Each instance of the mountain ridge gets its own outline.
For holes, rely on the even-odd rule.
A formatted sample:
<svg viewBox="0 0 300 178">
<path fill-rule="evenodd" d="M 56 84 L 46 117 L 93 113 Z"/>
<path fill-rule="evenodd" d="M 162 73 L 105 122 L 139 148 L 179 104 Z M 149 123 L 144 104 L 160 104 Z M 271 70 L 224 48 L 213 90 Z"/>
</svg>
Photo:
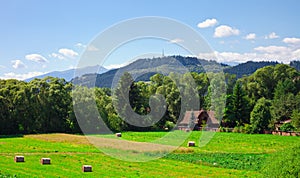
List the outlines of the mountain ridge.
<svg viewBox="0 0 300 178">
<path fill-rule="evenodd" d="M 70 69 L 62 71 L 54 71 L 41 75 L 29 78 L 24 80 L 24 81 L 28 82 L 36 78 L 40 79 L 44 78 L 48 76 L 54 77 L 63 78 L 67 81 L 71 81 L 73 78 L 82 76 L 83 75 L 87 74 L 91 71 L 98 71 L 99 75 L 100 74 L 104 73 L 108 71 L 109 70 L 101 66 L 97 65 L 95 66 L 89 66 L 81 68 L 75 69 Z M 75 72 L 76 70 L 76 74 Z"/>
<path fill-rule="evenodd" d="M 161 73 L 167 75 L 171 72 L 183 73 L 190 72 L 195 72 L 199 73 L 204 72 L 209 72 L 224 71 L 224 73 L 235 74 L 238 79 L 246 75 L 250 75 L 258 69 L 266 66 L 280 64 L 277 62 L 270 62 L 266 61 L 258 62 L 248 61 L 248 62 L 239 64 L 235 66 L 231 66 L 211 60 L 200 59 L 195 57 L 173 56 L 162 57 L 139 59 L 123 67 L 116 69 L 110 70 L 102 74 L 88 74 L 81 77 L 77 77 L 72 80 L 73 84 L 82 85 L 89 87 L 106 87 L 110 88 L 113 87 L 121 76 L 119 75 L 125 72 L 129 72 L 136 81 L 149 81 L 151 76 L 157 73 Z"/>
<path fill-rule="evenodd" d="M 39 76 L 24 80 L 29 81 L 35 78 L 43 78 L 47 76 L 57 77 L 64 78 L 74 84 L 82 85 L 90 87 L 107 87 L 109 88 L 115 85 L 115 82 L 125 72 L 130 72 L 136 81 L 149 81 L 151 76 L 157 73 L 161 73 L 167 75 L 171 72 L 183 73 L 190 72 L 195 72 L 199 73 L 204 72 L 214 72 L 222 70 L 226 73 L 233 74 L 238 78 L 250 75 L 256 71 L 256 70 L 266 66 L 275 65 L 280 63 L 273 61 L 258 61 L 260 62 L 249 61 L 233 66 L 227 64 L 219 63 L 213 60 L 209 60 L 201 59 L 194 57 L 187 57 L 178 55 L 176 56 L 165 56 L 153 58 L 145 58 L 136 60 L 129 64 L 125 66 L 115 69 L 109 70 L 103 67 L 99 66 L 91 66 L 79 69 L 75 69 L 71 69 L 64 71 L 55 71 Z M 300 71 L 300 61 L 292 61 L 289 65 Z M 92 71 L 100 71 L 96 73 L 89 73 Z M 75 77 L 74 74 L 75 70 L 77 75 Z"/>
</svg>

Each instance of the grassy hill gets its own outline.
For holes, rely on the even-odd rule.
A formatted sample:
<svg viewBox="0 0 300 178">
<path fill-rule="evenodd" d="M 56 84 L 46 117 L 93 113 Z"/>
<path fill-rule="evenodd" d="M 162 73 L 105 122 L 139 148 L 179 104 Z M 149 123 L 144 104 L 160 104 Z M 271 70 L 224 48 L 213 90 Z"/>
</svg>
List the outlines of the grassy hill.
<svg viewBox="0 0 300 178">
<path fill-rule="evenodd" d="M 289 148 L 299 143 L 300 137 L 285 137 L 269 135 L 251 135 L 232 133 L 217 133 L 208 145 L 201 147 L 187 148 L 186 142 L 172 153 L 162 158 L 146 162 L 128 162 L 113 158 L 103 153 L 93 146 L 84 136 L 63 134 L 28 135 L 16 137 L 4 137 L 0 138 L 0 177 L 10 176 L 25 177 L 127 177 L 256 177 L 260 176 L 260 170 L 266 157 L 275 152 Z M 119 139 L 112 135 L 97 135 L 93 137 L 107 142 L 119 140 L 129 140 L 134 143 L 143 144 L 151 144 L 150 141 L 156 140 L 166 134 L 166 132 L 129 132 L 121 134 L 123 138 Z M 89 164 L 93 166 L 93 172 L 89 173 L 82 173 L 81 166 L 85 164 Z M 43 157 L 51 157 L 52 165 L 40 165 L 39 160 Z M 121 151 L 124 150 L 120 145 L 110 144 L 106 145 L 106 149 Z M 25 155 L 25 163 L 15 163 L 13 159 L 15 155 Z M 193 132 L 186 141 L 191 140 L 197 141 L 201 135 L 201 132 Z M 135 150 L 132 150 L 132 154 L 136 154 Z"/>
</svg>

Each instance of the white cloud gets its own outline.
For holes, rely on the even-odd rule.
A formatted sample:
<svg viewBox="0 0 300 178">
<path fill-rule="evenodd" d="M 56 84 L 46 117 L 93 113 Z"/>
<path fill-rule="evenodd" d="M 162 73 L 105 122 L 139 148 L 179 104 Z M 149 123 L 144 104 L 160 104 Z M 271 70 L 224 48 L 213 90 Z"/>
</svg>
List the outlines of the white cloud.
<svg viewBox="0 0 300 178">
<path fill-rule="evenodd" d="M 258 51 L 263 53 L 274 54 L 283 54 L 290 53 L 291 51 L 291 49 L 287 47 L 283 46 L 260 46 L 253 49 L 256 51 Z"/>
<path fill-rule="evenodd" d="M 5 66 L 1 65 L 0 64 L 0 68 L 7 68 Z"/>
<path fill-rule="evenodd" d="M 268 46 L 264 47 L 260 46 L 253 49 L 257 52 L 253 52 L 246 53 L 228 52 L 220 52 L 216 51 L 212 53 L 202 53 L 197 56 L 200 58 L 214 60 L 225 63 L 232 62 L 238 62 L 240 63 L 248 61 L 276 61 L 285 63 L 289 63 L 291 61 L 296 60 L 300 58 L 300 49 L 292 49 L 287 47 L 281 46 Z"/>
<path fill-rule="evenodd" d="M 280 37 L 274 32 L 270 33 L 269 35 L 265 36 L 265 39 L 275 39 Z"/>
<path fill-rule="evenodd" d="M 120 64 L 116 64 L 104 65 L 103 67 L 109 70 L 111 69 L 115 69 L 123 67 L 129 64 L 127 61 L 126 63 Z"/>
<path fill-rule="evenodd" d="M 39 54 L 29 54 L 31 55 L 27 55 L 24 57 L 28 60 L 40 63 L 45 63 L 49 61 L 46 59 L 46 58 Z"/>
<path fill-rule="evenodd" d="M 300 44 L 300 38 L 284 38 L 283 41 L 284 43 L 296 45 L 296 44 Z"/>
<path fill-rule="evenodd" d="M 12 66 L 12 67 L 16 69 L 24 68 L 27 66 L 20 60 L 13 60 L 12 62 L 11 60 Z"/>
<path fill-rule="evenodd" d="M 171 43 L 180 43 L 184 42 L 184 40 L 179 38 L 176 38 L 169 41 Z"/>
<path fill-rule="evenodd" d="M 49 55 L 51 57 L 56 58 L 61 60 L 69 58 L 73 58 L 72 59 L 78 56 L 79 54 L 73 50 L 72 49 L 62 48 L 58 50 L 58 53 L 53 53 Z"/>
<path fill-rule="evenodd" d="M 61 60 L 66 58 L 63 56 L 63 55 L 55 53 L 53 53 L 49 55 L 51 57 L 60 59 Z"/>
<path fill-rule="evenodd" d="M 215 29 L 214 36 L 215 38 L 219 38 L 226 37 L 234 35 L 239 35 L 240 31 L 239 30 L 226 25 L 222 25 L 220 26 Z"/>
<path fill-rule="evenodd" d="M 81 48 L 85 48 L 87 46 L 81 43 L 77 43 L 76 45 L 75 43 L 75 47 Z"/>
<path fill-rule="evenodd" d="M 0 78 L 5 79 L 12 79 L 23 80 L 33 77 L 38 76 L 46 73 L 40 72 L 30 72 L 23 74 L 18 74 L 11 72 L 9 73 L 5 73 L 4 76 L 0 77 Z"/>
<path fill-rule="evenodd" d="M 73 58 L 79 55 L 78 54 L 78 53 L 72 50 L 73 49 L 62 48 L 61 50 L 60 48 L 58 52 L 64 56 L 69 58 Z"/>
<path fill-rule="evenodd" d="M 254 33 L 250 33 L 244 37 L 246 38 L 244 39 L 249 40 L 255 40 L 256 38 L 256 34 Z"/>
<path fill-rule="evenodd" d="M 87 47 L 87 51 L 99 51 L 99 49 L 93 45 L 88 45 Z"/>
<path fill-rule="evenodd" d="M 294 60 L 298 59 L 299 61 L 300 57 L 300 49 L 297 49 L 292 52 L 292 56 Z"/>
<path fill-rule="evenodd" d="M 199 28 L 204 28 L 211 27 L 215 26 L 218 22 L 217 20 L 213 18 L 214 19 L 206 19 L 206 20 L 202 22 L 197 25 Z"/>
</svg>

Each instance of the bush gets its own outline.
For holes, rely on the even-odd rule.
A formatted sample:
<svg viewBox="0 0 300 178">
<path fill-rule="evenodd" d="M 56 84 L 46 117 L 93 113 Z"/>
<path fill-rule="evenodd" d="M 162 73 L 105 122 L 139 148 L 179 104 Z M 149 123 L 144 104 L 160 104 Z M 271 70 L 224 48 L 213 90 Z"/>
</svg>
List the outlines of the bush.
<svg viewBox="0 0 300 178">
<path fill-rule="evenodd" d="M 225 132 L 232 132 L 232 130 L 230 128 L 226 127 L 225 130 Z"/>
<path fill-rule="evenodd" d="M 296 178 L 300 177 L 300 145 L 297 146 L 280 152 L 278 152 L 269 157 L 266 162 L 264 168 L 263 166 L 262 172 L 266 178 L 268 177 L 273 178 L 285 177 L 288 178 Z"/>
<path fill-rule="evenodd" d="M 295 129 L 295 127 L 290 123 L 287 123 L 283 124 L 280 128 L 280 130 L 286 132 L 290 131 L 294 131 Z"/>
<path fill-rule="evenodd" d="M 175 124 L 174 123 L 170 121 L 166 121 L 165 126 L 164 124 L 164 128 L 168 128 L 166 129 L 171 130 L 175 127 Z"/>
<path fill-rule="evenodd" d="M 252 133 L 252 126 L 249 124 L 245 124 L 245 125 L 242 129 L 242 133 L 247 133 L 248 134 Z"/>
<path fill-rule="evenodd" d="M 291 117 L 292 118 L 292 122 L 295 127 L 299 130 L 300 130 L 300 110 L 294 110 Z"/>
<path fill-rule="evenodd" d="M 220 126 L 218 130 L 220 132 L 225 132 L 225 128 L 221 126 Z"/>
<path fill-rule="evenodd" d="M 236 133 L 240 133 L 240 127 L 237 126 L 233 128 L 232 132 Z"/>
</svg>

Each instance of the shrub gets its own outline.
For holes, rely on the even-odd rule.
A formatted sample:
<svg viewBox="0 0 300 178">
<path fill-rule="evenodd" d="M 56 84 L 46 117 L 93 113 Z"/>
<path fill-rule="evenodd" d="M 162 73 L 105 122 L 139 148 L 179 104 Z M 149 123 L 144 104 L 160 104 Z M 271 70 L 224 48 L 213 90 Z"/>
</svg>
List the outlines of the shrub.
<svg viewBox="0 0 300 178">
<path fill-rule="evenodd" d="M 252 133 L 252 126 L 250 124 L 246 124 L 244 125 L 246 126 L 242 127 L 242 131 L 240 132 L 244 133 L 247 133 L 248 134 Z"/>
<path fill-rule="evenodd" d="M 300 130 L 300 110 L 294 110 L 291 117 L 292 118 L 292 122 L 295 127 L 299 130 Z"/>
<path fill-rule="evenodd" d="M 286 132 L 290 131 L 294 131 L 295 129 L 295 127 L 290 123 L 287 123 L 283 124 L 280 128 L 280 130 Z"/>
<path fill-rule="evenodd" d="M 240 131 L 240 127 L 236 126 L 237 127 L 233 127 L 235 128 L 231 131 L 235 133 L 239 133 Z"/>
<path fill-rule="evenodd" d="M 175 124 L 174 123 L 170 121 L 166 121 L 165 126 L 164 124 L 164 128 L 168 128 L 168 130 L 172 130 L 175 126 Z"/>
<path fill-rule="evenodd" d="M 218 130 L 220 132 L 225 132 L 225 128 L 221 126 L 220 126 Z"/>
<path fill-rule="evenodd" d="M 230 128 L 226 127 L 225 130 L 225 132 L 232 132 L 232 130 Z"/>
<path fill-rule="evenodd" d="M 271 178 L 280 178 L 278 177 L 295 178 L 300 177 L 300 145 L 280 152 L 278 152 L 269 157 L 266 162 L 264 168 L 263 166 L 262 172 L 266 178 L 270 177 Z"/>
</svg>

